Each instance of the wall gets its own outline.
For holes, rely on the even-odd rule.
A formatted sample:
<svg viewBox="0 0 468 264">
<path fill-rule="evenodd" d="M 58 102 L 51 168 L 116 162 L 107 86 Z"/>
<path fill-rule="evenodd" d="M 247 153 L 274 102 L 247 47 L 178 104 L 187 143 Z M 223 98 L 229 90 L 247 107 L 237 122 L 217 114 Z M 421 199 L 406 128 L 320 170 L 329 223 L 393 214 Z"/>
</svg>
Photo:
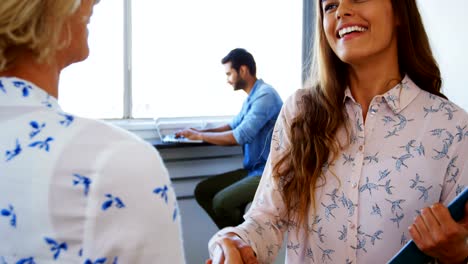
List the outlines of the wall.
<svg viewBox="0 0 468 264">
<path fill-rule="evenodd" d="M 466 14 L 468 11 L 468 0 L 449 0 L 445 1 L 437 0 L 417 0 L 418 4 L 430 39 L 433 51 L 441 69 L 443 80 L 443 92 L 454 102 L 468 111 L 468 86 L 466 81 L 466 77 L 468 68 L 468 54 L 465 47 L 468 42 L 468 31 L 466 27 Z"/>
</svg>

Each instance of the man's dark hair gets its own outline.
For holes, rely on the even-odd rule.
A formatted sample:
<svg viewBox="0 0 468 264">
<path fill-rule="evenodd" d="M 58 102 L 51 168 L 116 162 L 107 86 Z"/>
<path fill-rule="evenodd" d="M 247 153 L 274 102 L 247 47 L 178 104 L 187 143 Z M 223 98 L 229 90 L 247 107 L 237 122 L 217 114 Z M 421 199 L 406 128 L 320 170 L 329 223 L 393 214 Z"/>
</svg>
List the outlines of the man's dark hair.
<svg viewBox="0 0 468 264">
<path fill-rule="evenodd" d="M 254 59 L 252 55 L 244 49 L 240 48 L 236 48 L 229 52 L 221 61 L 222 64 L 225 64 L 231 62 L 231 67 L 237 71 L 235 72 L 239 72 L 240 67 L 243 65 L 247 66 L 248 69 L 251 75 L 256 76 L 256 64 Z"/>
</svg>

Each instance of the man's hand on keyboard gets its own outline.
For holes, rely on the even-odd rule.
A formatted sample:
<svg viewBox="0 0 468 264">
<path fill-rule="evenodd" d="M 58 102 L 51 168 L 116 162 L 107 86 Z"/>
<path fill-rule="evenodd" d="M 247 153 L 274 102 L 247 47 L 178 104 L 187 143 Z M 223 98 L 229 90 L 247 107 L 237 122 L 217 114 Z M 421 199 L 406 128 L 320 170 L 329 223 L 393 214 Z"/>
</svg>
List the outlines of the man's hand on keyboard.
<svg viewBox="0 0 468 264">
<path fill-rule="evenodd" d="M 193 128 L 189 128 L 177 132 L 175 133 L 175 137 L 178 138 L 182 137 L 187 138 L 191 140 L 203 140 L 202 134 L 203 133 L 198 130 Z"/>
</svg>

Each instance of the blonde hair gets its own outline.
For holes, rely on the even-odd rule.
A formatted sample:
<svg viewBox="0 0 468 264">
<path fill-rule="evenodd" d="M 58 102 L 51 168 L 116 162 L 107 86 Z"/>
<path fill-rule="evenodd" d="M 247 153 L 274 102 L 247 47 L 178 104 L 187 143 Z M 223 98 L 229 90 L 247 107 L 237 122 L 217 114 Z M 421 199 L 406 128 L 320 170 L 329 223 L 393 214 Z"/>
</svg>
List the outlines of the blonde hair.
<svg viewBox="0 0 468 264">
<path fill-rule="evenodd" d="M 36 54 L 38 62 L 42 62 L 47 61 L 48 56 L 52 54 L 60 47 L 63 28 L 66 19 L 76 11 L 80 5 L 81 0 L 0 0 L 0 71 L 5 70 L 14 61 L 15 57 L 9 52 L 14 48 L 24 48 L 29 50 Z"/>
</svg>

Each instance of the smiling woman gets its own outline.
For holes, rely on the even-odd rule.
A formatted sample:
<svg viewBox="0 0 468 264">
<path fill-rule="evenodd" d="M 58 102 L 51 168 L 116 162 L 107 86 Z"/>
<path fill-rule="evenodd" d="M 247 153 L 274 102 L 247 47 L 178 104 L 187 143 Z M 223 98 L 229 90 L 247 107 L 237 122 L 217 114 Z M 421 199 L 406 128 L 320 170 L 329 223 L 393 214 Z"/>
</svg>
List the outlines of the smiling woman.
<svg viewBox="0 0 468 264">
<path fill-rule="evenodd" d="M 210 241 L 209 247 L 214 263 L 241 256 L 244 261 L 270 263 L 287 231 L 287 261 L 293 263 L 386 263 L 410 238 L 426 254 L 444 263 L 466 263 L 468 252 L 465 241 L 468 236 L 468 203 L 465 210 L 465 217 L 459 224 L 451 218 L 445 206 L 468 185 L 468 142 L 466 130 L 468 126 L 468 114 L 440 93 L 441 83 L 440 72 L 432 52 L 415 0 L 315 0 L 317 13 L 313 68 L 310 80 L 305 88 L 296 92 L 285 102 L 274 131 L 270 156 L 254 200 L 241 225 L 220 230 Z"/>
<path fill-rule="evenodd" d="M 370 59 L 385 53 L 388 58 L 393 58 L 395 64 L 397 55 L 396 28 L 397 22 L 395 19 L 393 10 L 390 1 L 362 1 L 357 4 L 352 4 L 347 1 L 342 2 L 338 5 L 329 3 L 325 0 L 322 5 L 324 16 L 323 24 L 327 40 L 335 54 L 344 62 L 352 64 L 353 61 L 361 61 L 364 56 Z M 334 19 L 335 16 L 342 19 Z"/>
</svg>

